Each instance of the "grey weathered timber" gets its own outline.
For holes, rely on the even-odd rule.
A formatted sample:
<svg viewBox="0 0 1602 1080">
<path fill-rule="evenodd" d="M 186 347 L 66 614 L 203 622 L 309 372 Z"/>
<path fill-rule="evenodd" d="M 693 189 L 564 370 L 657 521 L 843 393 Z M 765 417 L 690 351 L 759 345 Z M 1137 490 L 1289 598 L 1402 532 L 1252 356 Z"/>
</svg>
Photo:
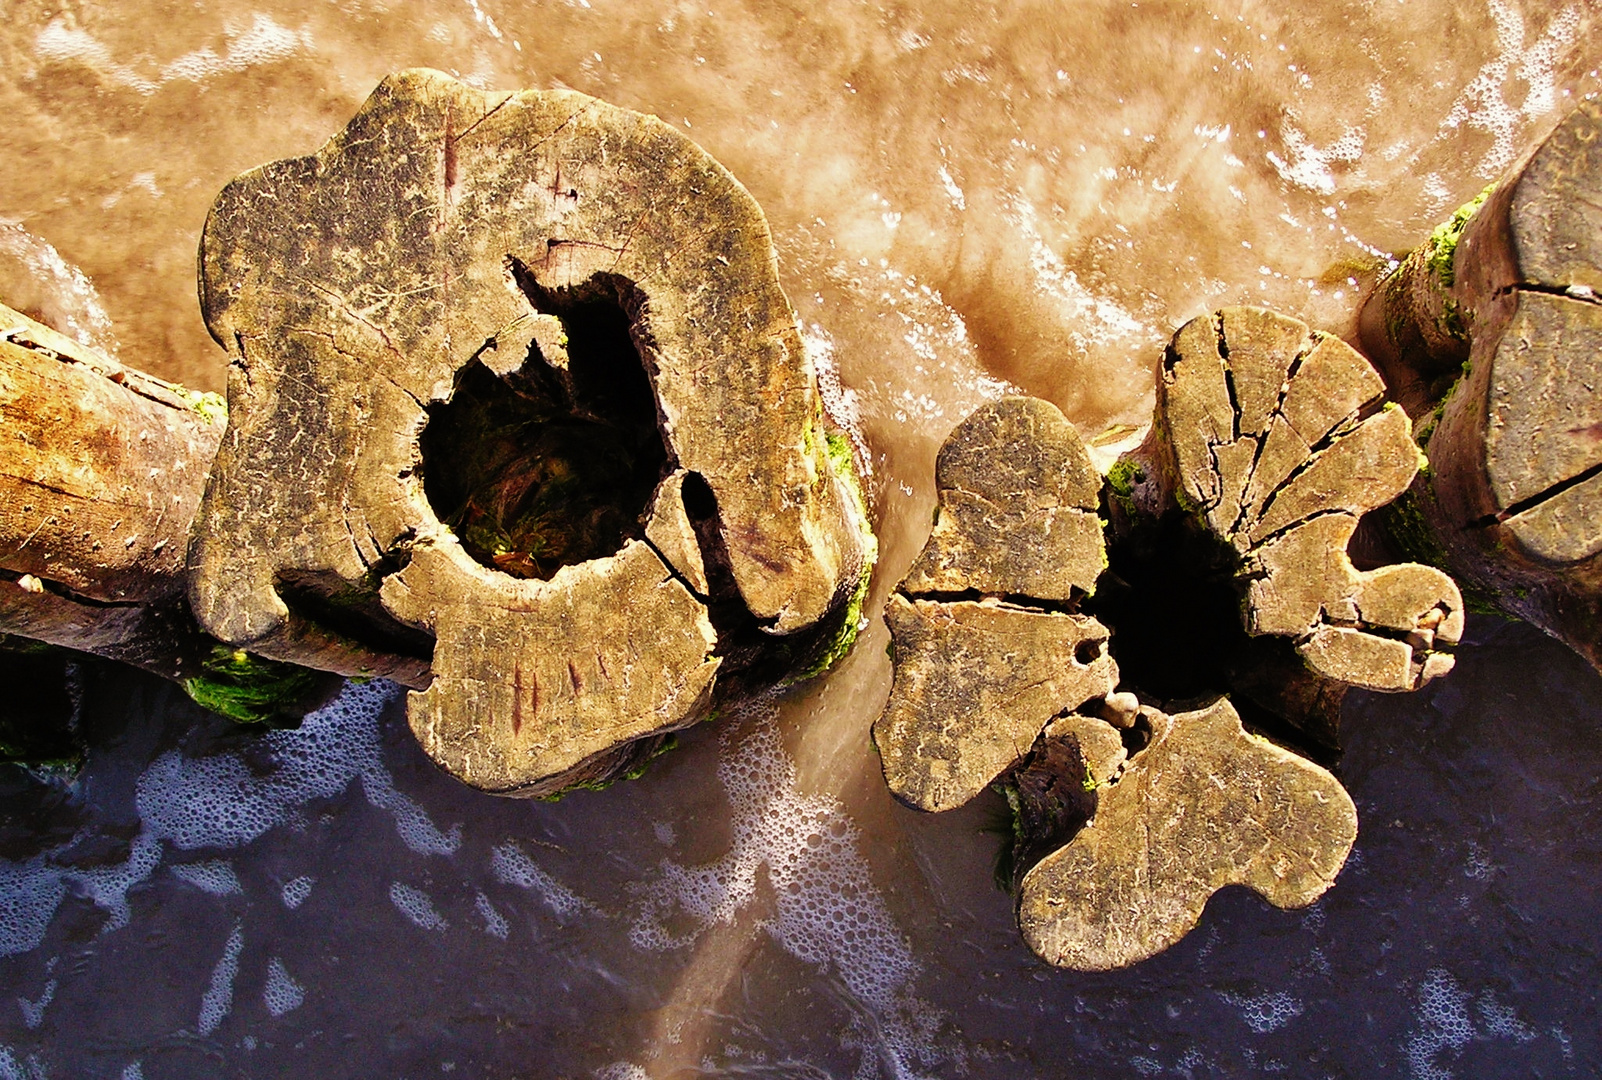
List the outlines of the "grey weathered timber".
<svg viewBox="0 0 1602 1080">
<path fill-rule="evenodd" d="M 1263 309 L 1236 306 L 1193 320 L 1176 332 L 1158 372 L 1156 421 L 1149 439 L 1118 466 L 1130 482 L 1127 500 L 1133 512 L 1153 519 L 1179 507 L 1231 549 L 1244 596 L 1242 615 L 1248 634 L 1288 638 L 1313 674 L 1336 683 L 1389 692 L 1413 690 L 1452 667 L 1448 648 L 1461 637 L 1464 604 L 1453 580 L 1431 565 L 1403 564 L 1359 572 L 1348 555 L 1348 545 L 1361 517 L 1405 492 L 1421 464 L 1405 411 L 1383 402 L 1384 385 L 1368 361 L 1340 340 Z"/>
<path fill-rule="evenodd" d="M 1244 730 L 1229 701 L 1221 699 L 1204 709 L 1167 716 L 1150 709 L 1142 711 L 1153 732 L 1151 743 L 1114 774 L 1091 771 L 1096 803 L 1092 819 L 1068 843 L 1041 860 L 1024 876 L 1018 894 L 1018 920 L 1030 948 L 1053 965 L 1082 970 L 1109 970 L 1134 964 L 1176 943 L 1196 924 L 1210 895 L 1228 885 L 1246 885 L 1280 908 L 1296 908 L 1312 903 L 1330 887 L 1349 854 L 1357 829 L 1356 808 L 1340 784 L 1325 769 Z"/>
<path fill-rule="evenodd" d="M 1585 100 L 1499 182 L 1453 216 L 1376 288 L 1361 313 L 1362 340 L 1417 420 L 1432 468 L 1414 482 L 1404 514 L 1391 514 L 1386 523 L 1396 546 L 1449 568 L 1484 600 L 1557 636 L 1602 671 L 1602 394 L 1602 301 L 1602 103 Z"/>
<path fill-rule="evenodd" d="M 269 164 L 233 180 L 215 202 L 201 242 L 201 300 L 209 330 L 230 353 L 229 422 L 196 526 L 189 597 L 209 632 L 269 657 L 343 670 L 307 627 L 406 649 L 430 664 L 433 682 L 408 702 L 412 728 L 438 763 L 469 784 L 507 794 L 544 795 L 578 782 L 600 782 L 638 756 L 629 744 L 692 724 L 706 715 L 727 653 L 712 617 L 738 606 L 749 637 L 777 643 L 800 639 L 841 616 L 868 570 L 871 535 L 854 479 L 830 448 L 842 438 L 824 412 L 759 207 L 728 172 L 666 123 L 571 92 L 482 93 L 435 71 L 407 71 L 387 78 L 342 132 L 312 156 Z"/>
<path fill-rule="evenodd" d="M 891 696 L 873 731 L 887 782 L 898 798 L 921 810 L 947 810 L 969 801 L 1028 751 L 1051 720 L 1115 690 L 1119 671 L 1106 649 L 1107 629 L 1094 619 L 1062 608 L 1092 590 L 1105 561 L 1097 503 L 1100 481 L 1077 434 L 1055 406 L 1038 399 L 1013 397 L 980 408 L 957 427 L 939 452 L 936 469 L 939 509 L 930 539 L 886 608 L 895 664 Z"/>
</svg>

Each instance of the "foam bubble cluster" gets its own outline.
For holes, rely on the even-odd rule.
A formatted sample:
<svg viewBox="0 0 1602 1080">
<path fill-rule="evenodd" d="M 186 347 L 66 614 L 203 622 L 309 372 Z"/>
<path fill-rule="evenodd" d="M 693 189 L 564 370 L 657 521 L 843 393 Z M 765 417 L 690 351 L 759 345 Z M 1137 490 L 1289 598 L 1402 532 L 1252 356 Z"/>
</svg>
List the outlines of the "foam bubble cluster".
<svg viewBox="0 0 1602 1080">
<path fill-rule="evenodd" d="M 765 723 L 739 742 L 726 735 L 718 772 L 731 805 L 732 839 L 728 852 L 718 861 L 692 868 L 665 861 L 630 935 L 637 948 L 661 950 L 689 945 L 713 924 L 728 923 L 755 898 L 759 871 L 765 869 L 775 897 L 774 910 L 763 926 L 781 948 L 838 980 L 860 1013 L 854 1017 L 843 1042 L 863 1052 L 859 1077 L 877 1076 L 880 1061 L 889 1062 L 896 1076 L 911 1076 L 913 1065 L 935 1065 L 945 1058 L 935 1046 L 934 1033 L 942 1018 L 912 993 L 918 969 L 907 938 L 898 930 L 859 850 L 859 832 L 832 797 L 798 792 L 794 765 L 782 748 L 775 727 Z M 666 926 L 675 915 L 690 920 L 691 930 L 674 935 Z"/>
<path fill-rule="evenodd" d="M 1223 1000 L 1240 1010 L 1241 1018 L 1255 1034 L 1268 1034 L 1283 1027 L 1292 1019 L 1303 1014 L 1303 1003 L 1286 991 L 1272 991 L 1250 996 L 1226 992 L 1219 995 Z"/>
<path fill-rule="evenodd" d="M 476 895 L 475 908 L 480 917 L 485 921 L 485 932 L 502 940 L 508 939 L 510 932 L 510 926 L 506 918 L 497 911 L 484 892 L 480 891 Z"/>
<path fill-rule="evenodd" d="M 207 860 L 198 862 L 173 865 L 170 870 L 174 875 L 207 893 L 216 896 L 238 895 L 243 893 L 243 888 L 230 862 L 226 860 Z"/>
<path fill-rule="evenodd" d="M 461 825 L 442 832 L 421 807 L 397 789 L 382 761 L 379 716 L 398 690 L 390 683 L 349 684 L 332 703 L 306 716 L 299 729 L 270 732 L 259 739 L 254 749 L 271 760 L 272 768 L 262 775 L 233 752 L 192 759 L 172 750 L 151 763 L 136 785 L 135 805 L 143 822 L 125 861 L 83 869 L 56 864 L 74 840 L 21 862 L 0 860 L 0 955 L 18 955 L 39 946 L 59 905 L 69 892 L 88 899 L 109 913 L 102 933 L 124 927 L 131 918 L 126 896 L 131 887 L 150 878 L 161 863 L 164 843 L 182 849 L 242 847 L 272 828 L 295 821 L 305 802 L 337 795 L 359 778 L 368 803 L 393 815 L 397 835 L 410 850 L 425 855 L 449 855 L 461 845 Z M 172 868 L 178 877 L 217 896 L 243 891 L 226 860 L 184 863 Z M 305 877 L 285 886 L 284 903 L 294 909 L 309 893 L 313 880 Z"/>
<path fill-rule="evenodd" d="M 1494 143 L 1476 169 L 1482 178 L 1493 179 L 1511 164 L 1519 151 L 1518 137 L 1525 123 L 1553 111 L 1556 105 L 1555 67 L 1576 38 L 1582 23 L 1582 6 L 1574 2 L 1552 16 L 1544 34 L 1529 44 L 1524 16 L 1517 6 L 1502 0 L 1487 0 L 1497 33 L 1498 55 L 1486 63 L 1460 93 L 1441 125 L 1441 137 L 1456 137 L 1456 129 L 1465 124 L 1491 134 Z M 1514 80 L 1525 87 L 1524 100 L 1516 105 L 1507 101 L 1503 90 Z"/>
<path fill-rule="evenodd" d="M 391 884 L 389 896 L 393 905 L 410 921 L 422 929 L 442 931 L 449 929 L 449 923 L 435 908 L 431 899 L 426 893 L 412 886 L 396 881 Z"/>
<path fill-rule="evenodd" d="M 315 877 L 304 875 L 285 883 L 281 891 L 281 899 L 286 908 L 294 910 L 301 906 L 308 897 L 316 881 Z"/>
<path fill-rule="evenodd" d="M 198 1034 L 208 1036 L 214 1033 L 231 1009 L 234 989 L 234 982 L 239 970 L 239 962 L 243 944 L 242 924 L 236 924 L 225 945 L 223 953 L 213 970 L 208 988 L 203 996 L 197 1026 Z"/>
<path fill-rule="evenodd" d="M 148 832 L 183 849 L 242 846 L 291 818 L 298 807 L 314 799 L 334 797 L 359 778 L 369 803 L 393 814 L 401 841 L 420 854 L 452 854 L 460 844 L 460 825 L 443 834 L 420 807 L 397 789 L 381 758 L 379 715 L 397 691 L 392 684 L 377 681 L 348 685 L 332 703 L 308 715 L 298 729 L 272 732 L 262 737 L 257 748 L 269 755 L 275 767 L 265 775 L 257 775 L 237 753 L 192 759 L 172 750 L 154 761 L 138 782 L 136 805 Z"/>
<path fill-rule="evenodd" d="M 146 96 L 155 93 L 163 85 L 174 80 L 200 82 L 220 74 L 245 70 L 251 67 L 286 59 L 311 46 L 309 33 L 289 30 L 264 13 L 256 13 L 249 28 L 225 30 L 225 43 L 221 52 L 207 45 L 156 67 L 138 67 L 119 61 L 104 43 L 60 17 L 52 20 L 38 35 L 34 47 L 39 58 L 62 63 L 75 62 L 92 69 L 109 82 L 122 85 Z"/>
<path fill-rule="evenodd" d="M 280 1017 L 299 1007 L 305 1001 L 305 989 L 289 975 L 281 959 L 275 956 L 269 962 L 263 993 L 264 1006 L 273 1017 Z"/>
<path fill-rule="evenodd" d="M 508 842 L 493 848 L 491 862 L 492 871 L 500 882 L 536 891 L 550 908 L 561 918 L 570 918 L 587 911 L 597 910 L 593 905 L 553 878 L 514 843 Z"/>
</svg>

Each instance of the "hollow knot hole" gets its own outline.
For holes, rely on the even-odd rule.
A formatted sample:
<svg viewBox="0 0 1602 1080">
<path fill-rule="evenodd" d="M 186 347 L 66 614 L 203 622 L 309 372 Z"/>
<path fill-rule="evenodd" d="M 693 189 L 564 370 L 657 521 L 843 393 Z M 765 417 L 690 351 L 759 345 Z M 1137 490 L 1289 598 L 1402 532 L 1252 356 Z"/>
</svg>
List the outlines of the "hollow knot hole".
<svg viewBox="0 0 1602 1080">
<path fill-rule="evenodd" d="M 654 489 L 671 468 L 672 457 L 662 434 L 655 392 L 640 349 L 643 296 L 630 280 L 598 273 L 574 287 L 544 288 L 522 264 L 512 260 L 513 277 L 539 314 L 556 317 L 561 332 L 535 333 L 520 364 L 500 376 L 476 357 L 458 372 L 450 400 L 430 406 L 420 441 L 424 493 L 437 517 L 459 537 L 465 551 L 479 563 L 519 578 L 550 579 L 560 568 L 612 555 L 643 534 L 643 517 Z"/>
</svg>

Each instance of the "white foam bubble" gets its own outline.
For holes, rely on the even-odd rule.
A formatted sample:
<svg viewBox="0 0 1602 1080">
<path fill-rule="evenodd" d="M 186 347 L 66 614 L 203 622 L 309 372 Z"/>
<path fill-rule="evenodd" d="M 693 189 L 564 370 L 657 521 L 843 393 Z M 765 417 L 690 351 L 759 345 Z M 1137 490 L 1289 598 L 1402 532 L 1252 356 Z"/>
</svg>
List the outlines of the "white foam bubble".
<svg viewBox="0 0 1602 1080">
<path fill-rule="evenodd" d="M 10 1046 L 0 1045 L 0 1080 L 38 1080 L 43 1074 L 36 1064 L 30 1061 L 26 1067 Z"/>
<path fill-rule="evenodd" d="M 263 991 L 263 1002 L 271 1016 L 280 1017 L 300 1007 L 305 1001 L 305 988 L 288 974 L 281 958 L 275 956 L 270 959 Z"/>
<path fill-rule="evenodd" d="M 47 864 L 42 854 L 24 862 L 0 861 L 0 955 L 15 955 L 35 949 L 42 941 L 51 919 L 66 891 L 64 876 L 58 869 Z"/>
<path fill-rule="evenodd" d="M 537 892 L 548 906 L 560 917 L 569 918 L 587 911 L 598 911 L 595 906 L 552 877 L 513 842 L 508 841 L 492 850 L 491 867 L 498 881 Z"/>
<path fill-rule="evenodd" d="M 230 862 L 226 860 L 208 860 L 199 862 L 179 864 L 171 867 L 171 872 L 177 877 L 214 896 L 238 895 L 243 893 L 243 888 Z"/>
<path fill-rule="evenodd" d="M 1467 1007 L 1469 996 L 1443 968 L 1430 970 L 1418 993 L 1417 1028 L 1407 1042 L 1405 1050 L 1411 1076 L 1416 1080 L 1451 1080 L 1452 1074 L 1435 1060 L 1442 1050 L 1458 1050 L 1473 1038 L 1474 1031 Z"/>
<path fill-rule="evenodd" d="M 1242 995 L 1230 992 L 1221 993 L 1220 998 L 1240 1010 L 1241 1018 L 1255 1034 L 1268 1034 L 1283 1027 L 1292 1019 L 1303 1014 L 1304 1008 L 1302 1002 L 1285 991 L 1270 991 L 1255 995 Z"/>
<path fill-rule="evenodd" d="M 198 1034 L 208 1036 L 215 1032 L 231 1009 L 233 996 L 233 985 L 239 969 L 239 959 L 243 944 L 242 924 L 236 924 L 225 944 L 223 953 L 214 968 L 208 988 L 203 995 L 197 1025 Z"/>
<path fill-rule="evenodd" d="M 1518 1017 L 1513 1007 L 1499 1001 L 1491 989 L 1486 987 L 1475 1000 L 1476 1010 L 1480 1020 L 1480 1027 L 1487 1036 L 1495 1038 L 1510 1038 L 1520 1042 L 1531 1042 L 1537 1037 L 1536 1031 Z"/>
<path fill-rule="evenodd" d="M 389 896 L 393 905 L 410 921 L 422 929 L 442 931 L 449 929 L 449 923 L 435 908 L 431 899 L 426 893 L 412 886 L 396 881 L 391 884 Z"/>
<path fill-rule="evenodd" d="M 26 1027 L 31 1030 L 39 1027 L 42 1022 L 46 1009 L 53 999 L 58 986 L 58 981 L 52 977 L 45 985 L 39 997 L 31 1001 L 19 996 L 17 1000 Z"/>
<path fill-rule="evenodd" d="M 281 892 L 281 899 L 286 908 L 293 910 L 297 909 L 307 899 L 317 879 L 308 875 L 302 875 L 283 885 Z"/>
<path fill-rule="evenodd" d="M 120 1076 L 120 1080 L 145 1080 L 140 1063 L 136 1061 L 124 1067 Z"/>
<path fill-rule="evenodd" d="M 510 927 L 507 919 L 498 912 L 484 892 L 480 891 L 476 894 L 475 905 L 476 910 L 485 923 L 485 932 L 504 941 L 509 937 Z"/>
<path fill-rule="evenodd" d="M 804 794 L 797 789 L 795 767 L 780 744 L 776 729 L 768 722 L 741 739 L 726 733 L 718 770 L 731 808 L 731 845 L 725 856 L 712 863 L 689 868 L 665 859 L 631 930 L 631 940 L 641 949 L 660 950 L 690 945 L 711 925 L 729 922 L 754 899 L 759 871 L 765 869 L 776 903 L 764 927 L 784 950 L 839 980 L 856 1010 L 842 1043 L 860 1050 L 866 1075 L 886 1061 L 897 1076 L 912 1076 L 915 1066 L 932 1066 L 948 1058 L 936 1045 L 935 1033 L 945 1018 L 913 994 L 918 967 L 907 938 L 898 930 L 859 850 L 859 832 L 833 797 Z M 676 936 L 667 927 L 675 917 L 688 919 L 692 929 Z"/>
</svg>

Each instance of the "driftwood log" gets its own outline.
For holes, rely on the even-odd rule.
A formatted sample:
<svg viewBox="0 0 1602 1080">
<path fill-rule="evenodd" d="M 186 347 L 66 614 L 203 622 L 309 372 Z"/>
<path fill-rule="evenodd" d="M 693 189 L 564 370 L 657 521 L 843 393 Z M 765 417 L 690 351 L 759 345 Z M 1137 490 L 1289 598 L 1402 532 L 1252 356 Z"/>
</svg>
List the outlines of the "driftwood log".
<svg viewBox="0 0 1602 1080">
<path fill-rule="evenodd" d="M 855 634 L 874 547 L 847 437 L 829 418 L 777 273 L 768 230 L 756 202 L 725 169 L 666 123 L 571 92 L 482 93 L 437 72 L 407 71 L 386 79 L 343 131 L 313 156 L 269 164 L 235 179 L 218 198 L 205 226 L 200 261 L 202 312 L 229 356 L 228 423 L 198 516 L 190 558 L 189 598 L 201 626 L 223 641 L 278 660 L 354 674 L 346 640 L 410 661 L 382 673 L 410 684 L 409 722 L 428 754 L 464 782 L 494 792 L 539 796 L 624 773 L 668 735 L 709 715 L 715 695 L 826 665 Z"/>
<path fill-rule="evenodd" d="M 997 875 L 1017 893 L 1019 923 L 1031 947 L 1051 964 L 1093 970 L 1126 966 L 1173 944 L 1193 926 L 1212 892 L 1244 883 L 1283 908 L 1309 904 L 1332 884 L 1356 836 L 1356 810 L 1336 779 L 1318 763 L 1249 731 L 1225 693 L 1241 702 L 1254 726 L 1323 754 L 1334 749 L 1340 699 L 1348 687 L 1409 691 L 1448 671 L 1463 622 L 1463 604 L 1453 580 L 1436 568 L 1411 564 L 1358 569 L 1347 550 L 1361 517 L 1406 490 L 1419 465 L 1406 413 L 1385 405 L 1381 378 L 1363 357 L 1339 341 L 1259 308 L 1228 308 L 1181 327 L 1158 369 L 1157 413 L 1151 436 L 1101 480 L 1073 427 L 1048 402 L 1014 397 L 981 408 L 956 428 L 936 459 L 937 517 L 926 546 L 886 606 L 895 673 L 890 698 L 873 731 L 887 781 L 895 796 L 920 810 L 949 810 L 996 783 L 1011 805 L 1014 835 Z"/>
<path fill-rule="evenodd" d="M 1398 398 L 1414 417 L 1431 465 L 1382 524 L 1393 546 L 1452 571 L 1475 600 L 1546 630 L 1602 671 L 1602 394 L 1602 179 L 1602 103 L 1586 100 L 1501 180 L 1442 225 L 1378 286 L 1360 313 L 1361 338 Z"/>
<path fill-rule="evenodd" d="M 224 423 L 222 399 L 192 392 L 127 367 L 9 308 L 0 305 L 0 633 L 135 665 L 181 683 L 199 702 L 239 720 L 264 720 L 297 713 L 327 696 L 333 684 L 302 669 L 267 662 L 225 645 L 198 629 L 185 600 L 185 556 L 191 526 Z M 18 731 L 4 736 L 18 758 L 37 760 L 26 748 L 47 740 L 44 733 Z M 45 661 L 35 658 L 16 662 L 36 666 Z"/>
</svg>

